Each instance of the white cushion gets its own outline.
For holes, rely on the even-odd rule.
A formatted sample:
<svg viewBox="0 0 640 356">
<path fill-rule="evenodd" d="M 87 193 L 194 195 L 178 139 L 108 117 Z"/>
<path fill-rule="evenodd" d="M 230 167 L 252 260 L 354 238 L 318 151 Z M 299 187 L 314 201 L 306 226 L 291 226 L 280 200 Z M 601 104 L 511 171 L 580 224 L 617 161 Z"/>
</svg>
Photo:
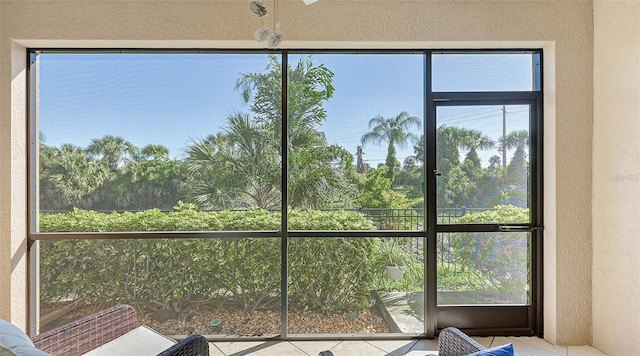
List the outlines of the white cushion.
<svg viewBox="0 0 640 356">
<path fill-rule="evenodd" d="M 50 354 L 37 349 L 35 347 L 32 341 L 24 332 L 14 325 L 7 321 L 0 319 L 0 356 L 51 356 Z"/>
<path fill-rule="evenodd" d="M 146 326 L 142 325 L 115 339 L 99 347 L 84 354 L 87 356 L 118 356 L 141 355 L 156 355 L 170 347 L 176 343 L 176 341 L 161 334 Z"/>
</svg>

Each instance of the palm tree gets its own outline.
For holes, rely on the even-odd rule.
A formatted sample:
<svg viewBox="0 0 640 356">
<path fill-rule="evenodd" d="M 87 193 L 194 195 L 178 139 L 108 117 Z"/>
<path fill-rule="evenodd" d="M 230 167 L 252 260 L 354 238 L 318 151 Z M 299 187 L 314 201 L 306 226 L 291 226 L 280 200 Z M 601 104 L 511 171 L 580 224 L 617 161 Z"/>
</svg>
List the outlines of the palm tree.
<svg viewBox="0 0 640 356">
<path fill-rule="evenodd" d="M 462 147 L 469 150 L 466 155 L 463 164 L 465 167 L 465 172 L 471 180 L 475 180 L 478 176 L 478 172 L 482 169 L 481 164 L 481 160 L 477 152 L 477 148 L 483 150 L 493 148 L 495 145 L 495 141 L 488 136 L 477 130 L 469 129 L 462 129 L 463 136 L 460 143 Z"/>
<path fill-rule="evenodd" d="M 302 209 L 318 209 L 336 206 L 349 206 L 356 193 L 354 184 L 350 182 L 350 173 L 355 171 L 353 164 L 353 157 L 350 152 L 335 143 L 329 146 L 315 146 L 290 150 L 289 158 L 288 203 L 290 207 Z"/>
<path fill-rule="evenodd" d="M 189 176 L 188 197 L 202 209 L 238 208 L 250 206 L 255 206 L 266 209 L 273 209 L 279 206 L 280 169 L 278 152 L 265 137 L 266 133 L 260 126 L 251 121 L 247 113 L 235 113 L 228 118 L 228 126 L 224 132 L 195 141 L 187 150 L 187 172 Z"/>
<path fill-rule="evenodd" d="M 201 208 L 211 209 L 256 206 L 267 209 L 276 209 L 282 205 L 280 189 L 282 166 L 287 164 L 288 172 L 289 201 L 284 203 L 293 208 L 316 208 L 349 197 L 352 185 L 348 179 L 350 169 L 354 170 L 351 155 L 340 147 L 327 145 L 324 133 L 318 129 L 327 116 L 322 104 L 333 95 L 332 79 L 334 74 L 322 65 L 314 65 L 309 57 L 299 60 L 295 66 L 289 69 L 288 162 L 282 162 L 281 125 L 281 67 L 275 56 L 270 56 L 266 73 L 256 73 L 242 74 L 236 83 L 246 103 L 250 103 L 251 113 L 233 113 L 227 119 L 227 127 L 223 132 L 195 141 L 187 151 L 187 171 L 189 175 L 189 188 L 188 197 Z"/>
<path fill-rule="evenodd" d="M 93 139 L 87 149 L 88 153 L 101 157 L 102 160 L 106 162 L 110 170 L 115 171 L 126 160 L 128 155 L 130 156 L 136 153 L 134 145 L 120 137 L 110 135 L 106 135 L 100 139 Z"/>
<path fill-rule="evenodd" d="M 502 148 L 508 150 L 515 149 L 513 156 L 507 167 L 504 178 L 504 182 L 509 190 L 506 195 L 507 199 L 506 203 L 525 208 L 528 207 L 528 189 L 529 179 L 526 148 L 527 149 L 529 145 L 529 134 L 527 130 L 519 130 L 511 132 L 506 136 L 500 140 Z"/>
<path fill-rule="evenodd" d="M 42 204 L 51 208 L 64 208 L 77 207 L 86 208 L 91 205 L 91 196 L 109 179 L 111 174 L 107 168 L 88 154 L 83 148 L 68 144 L 63 144 L 60 149 L 46 147 L 43 151 L 47 158 L 41 162 L 41 198 L 46 197 L 47 202 Z"/>
<path fill-rule="evenodd" d="M 388 151 L 386 159 L 386 163 L 389 167 L 389 178 L 393 179 L 393 172 L 397 164 L 397 160 L 395 157 L 396 145 L 402 148 L 406 147 L 407 141 L 417 141 L 417 136 L 411 129 L 418 130 L 421 126 L 421 121 L 418 117 L 410 116 L 407 112 L 403 111 L 394 117 L 385 118 L 381 115 L 377 115 L 369 121 L 369 127 L 370 131 L 364 134 L 361 138 L 361 142 L 363 146 L 369 143 L 377 144 L 386 143 L 388 146 Z"/>
<path fill-rule="evenodd" d="M 310 57 L 302 58 L 293 66 L 289 68 L 288 77 L 288 90 L 289 96 L 288 109 L 288 143 L 290 147 L 297 147 L 305 145 L 324 144 L 325 139 L 324 133 L 318 130 L 319 126 L 325 121 L 327 113 L 322 104 L 333 96 L 334 89 L 332 85 L 333 73 L 323 65 L 314 65 Z M 267 126 L 274 144 L 280 146 L 281 127 L 282 123 L 281 78 L 282 68 L 275 55 L 271 55 L 269 59 L 266 73 L 254 73 L 242 74 L 236 83 L 236 89 L 241 91 L 241 95 L 246 103 L 251 102 L 251 109 L 256 122 Z"/>
<path fill-rule="evenodd" d="M 146 159 L 159 160 L 165 160 L 169 159 L 169 150 L 166 146 L 154 144 L 149 144 L 145 146 L 140 151 L 140 156 Z"/>
<path fill-rule="evenodd" d="M 513 182 L 526 181 L 527 177 L 526 168 L 526 163 L 527 155 L 525 149 L 528 148 L 529 142 L 529 134 L 527 130 L 511 131 L 508 135 L 500 139 L 501 147 L 507 150 L 516 149 L 507 169 L 506 176 Z"/>
<path fill-rule="evenodd" d="M 136 149 L 131 161 L 127 163 L 121 173 L 114 190 L 123 198 L 119 200 L 126 202 L 127 206 L 118 206 L 119 209 L 126 209 L 145 210 L 153 208 L 158 208 L 164 210 L 170 210 L 177 204 L 182 192 L 185 179 L 183 162 L 169 159 L 169 149 L 164 145 L 148 144 L 141 149 Z"/>
<path fill-rule="evenodd" d="M 529 134 L 527 130 L 517 130 L 511 132 L 504 137 L 499 140 L 502 148 L 508 150 L 512 149 L 516 149 L 514 156 L 517 154 L 525 158 L 525 148 L 527 148 L 529 144 Z"/>
<path fill-rule="evenodd" d="M 473 195 L 481 178 L 481 163 L 476 149 L 485 149 L 493 147 L 495 143 L 491 138 L 479 131 L 462 127 L 443 125 L 436 129 L 436 167 L 441 176 L 438 181 L 437 191 L 438 207 L 447 207 L 452 208 L 469 201 Z M 463 162 L 460 161 L 460 153 L 463 149 L 468 151 Z"/>
<path fill-rule="evenodd" d="M 489 158 L 489 163 L 488 170 L 491 172 L 495 172 L 499 170 L 502 166 L 501 165 L 501 157 L 497 155 L 494 155 Z"/>
</svg>

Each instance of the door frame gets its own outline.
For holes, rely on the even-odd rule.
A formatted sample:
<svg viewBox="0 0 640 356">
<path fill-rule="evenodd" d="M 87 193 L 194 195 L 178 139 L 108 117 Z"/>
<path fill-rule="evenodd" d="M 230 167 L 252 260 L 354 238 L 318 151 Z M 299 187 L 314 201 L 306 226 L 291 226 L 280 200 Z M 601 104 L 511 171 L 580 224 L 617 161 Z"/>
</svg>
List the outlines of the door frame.
<svg viewBox="0 0 640 356">
<path fill-rule="evenodd" d="M 425 327 L 427 335 L 436 334 L 445 327 L 455 326 L 473 335 L 543 335 L 542 302 L 542 261 L 543 242 L 542 185 L 542 92 L 485 92 L 443 93 L 433 93 L 427 104 L 425 149 L 427 153 L 425 175 L 426 179 L 427 227 L 427 257 L 425 267 L 426 282 L 425 297 L 425 320 L 431 320 Z M 530 184 L 529 199 L 530 221 L 526 223 L 510 224 L 437 224 L 437 189 L 436 144 L 437 106 L 481 106 L 483 105 L 529 105 L 529 174 Z M 530 232 L 529 256 L 530 293 L 528 305 L 483 305 L 437 306 L 437 237 L 439 233 L 462 232 L 499 232 L 497 231 L 520 232 Z"/>
</svg>

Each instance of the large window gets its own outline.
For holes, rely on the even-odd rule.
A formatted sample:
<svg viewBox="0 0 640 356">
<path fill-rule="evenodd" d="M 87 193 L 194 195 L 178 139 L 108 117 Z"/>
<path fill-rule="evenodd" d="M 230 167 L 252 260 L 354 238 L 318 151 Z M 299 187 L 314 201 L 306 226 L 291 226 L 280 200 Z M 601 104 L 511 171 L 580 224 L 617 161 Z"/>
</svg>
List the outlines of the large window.
<svg viewBox="0 0 640 356">
<path fill-rule="evenodd" d="M 133 304 L 142 322 L 165 334 L 180 336 L 197 333 L 212 337 L 334 337 L 348 335 L 428 337 L 449 325 L 523 335 L 541 333 L 541 128 L 540 51 L 237 51 L 67 51 L 50 49 L 30 52 L 31 138 L 30 238 L 37 248 L 32 248 L 32 324 L 43 331 L 116 303 Z"/>
</svg>

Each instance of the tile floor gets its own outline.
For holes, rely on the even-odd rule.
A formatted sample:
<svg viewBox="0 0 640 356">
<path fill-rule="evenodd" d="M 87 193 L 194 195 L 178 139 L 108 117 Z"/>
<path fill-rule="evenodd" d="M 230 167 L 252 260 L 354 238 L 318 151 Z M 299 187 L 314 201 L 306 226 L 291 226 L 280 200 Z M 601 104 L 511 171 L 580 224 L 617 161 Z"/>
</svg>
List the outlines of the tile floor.
<svg viewBox="0 0 640 356">
<path fill-rule="evenodd" d="M 293 356 L 317 356 L 320 351 L 331 350 L 335 356 L 430 356 L 437 355 L 437 340 L 401 341 L 359 341 L 348 340 L 344 341 L 260 341 L 232 342 L 216 342 L 211 344 L 210 351 L 210 356 L 274 355 Z M 605 355 L 593 347 L 583 346 L 556 347 L 539 338 L 533 337 L 476 337 L 475 339 L 486 347 L 501 345 L 509 342 L 513 344 L 517 356 L 531 355 L 540 356 L 601 356 Z"/>
</svg>

